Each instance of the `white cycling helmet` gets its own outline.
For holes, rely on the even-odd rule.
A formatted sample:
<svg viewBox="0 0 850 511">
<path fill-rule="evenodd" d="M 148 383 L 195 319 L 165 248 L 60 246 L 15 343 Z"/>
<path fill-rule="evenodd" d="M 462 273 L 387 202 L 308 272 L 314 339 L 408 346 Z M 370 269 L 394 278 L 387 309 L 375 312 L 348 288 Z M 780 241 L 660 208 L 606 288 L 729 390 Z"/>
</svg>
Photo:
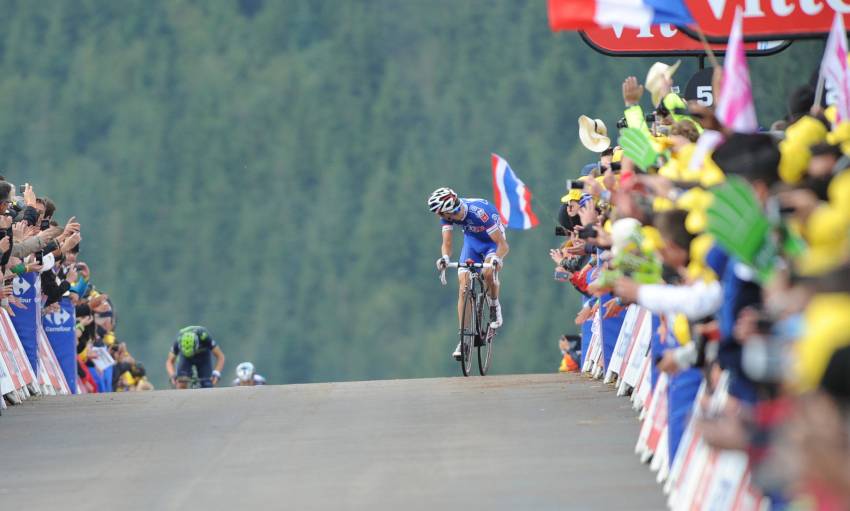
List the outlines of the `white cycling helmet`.
<svg viewBox="0 0 850 511">
<path fill-rule="evenodd" d="M 237 366 L 236 370 L 236 374 L 238 379 L 243 382 L 247 382 L 252 380 L 255 372 L 255 366 L 250 362 L 242 362 Z"/>
<path fill-rule="evenodd" d="M 460 200 L 457 194 L 452 189 L 445 187 L 441 187 L 434 191 L 430 196 L 428 200 L 428 205 L 431 212 L 438 213 L 442 213 L 454 211 L 460 204 Z"/>
</svg>

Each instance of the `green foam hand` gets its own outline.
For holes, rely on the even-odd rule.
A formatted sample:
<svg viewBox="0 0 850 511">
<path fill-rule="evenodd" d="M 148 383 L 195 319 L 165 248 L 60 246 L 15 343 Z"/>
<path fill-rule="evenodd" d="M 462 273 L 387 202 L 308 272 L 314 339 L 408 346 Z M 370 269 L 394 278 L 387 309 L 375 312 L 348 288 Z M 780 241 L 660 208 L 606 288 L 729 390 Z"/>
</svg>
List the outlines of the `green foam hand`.
<svg viewBox="0 0 850 511">
<path fill-rule="evenodd" d="M 708 222 L 707 231 L 714 236 L 718 243 L 732 255 L 744 263 L 755 268 L 763 280 L 770 274 L 775 262 L 777 251 L 775 245 L 769 238 L 770 224 L 748 183 L 739 177 L 732 176 L 722 185 L 713 190 L 714 199 L 707 211 Z"/>
<path fill-rule="evenodd" d="M 647 254 L 643 253 L 639 255 L 633 253 L 625 252 L 615 257 L 612 262 L 613 266 L 640 284 L 653 284 L 662 282 L 662 266 L 657 257 L 653 254 Z"/>
<path fill-rule="evenodd" d="M 626 127 L 620 130 L 619 145 L 623 148 L 625 156 L 632 160 L 638 167 L 645 171 L 649 168 L 657 164 L 658 154 L 653 147 L 647 134 L 639 129 Z"/>
<path fill-rule="evenodd" d="M 599 277 L 596 282 L 596 285 L 601 289 L 611 289 L 614 285 L 617 280 L 624 275 L 622 271 L 616 270 L 607 269 L 602 271 Z"/>
</svg>

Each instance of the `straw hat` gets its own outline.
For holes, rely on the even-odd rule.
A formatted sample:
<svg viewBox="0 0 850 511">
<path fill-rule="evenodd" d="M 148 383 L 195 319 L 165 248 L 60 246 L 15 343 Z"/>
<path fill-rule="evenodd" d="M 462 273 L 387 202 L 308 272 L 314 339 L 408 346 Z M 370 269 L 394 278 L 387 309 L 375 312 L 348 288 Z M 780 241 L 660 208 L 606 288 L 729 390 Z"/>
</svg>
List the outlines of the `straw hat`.
<svg viewBox="0 0 850 511">
<path fill-rule="evenodd" d="M 649 70 L 646 78 L 645 87 L 651 94 L 653 106 L 657 106 L 661 100 L 660 90 L 664 83 L 663 77 L 667 81 L 671 80 L 673 75 L 676 71 L 681 63 L 680 59 L 674 64 L 670 66 L 661 62 L 654 63 Z"/>
<path fill-rule="evenodd" d="M 603 121 L 599 119 L 592 119 L 582 114 L 578 119 L 579 129 L 579 137 L 582 144 L 589 150 L 593 152 L 600 153 L 609 147 L 611 142 L 607 134 L 607 129 Z"/>
</svg>

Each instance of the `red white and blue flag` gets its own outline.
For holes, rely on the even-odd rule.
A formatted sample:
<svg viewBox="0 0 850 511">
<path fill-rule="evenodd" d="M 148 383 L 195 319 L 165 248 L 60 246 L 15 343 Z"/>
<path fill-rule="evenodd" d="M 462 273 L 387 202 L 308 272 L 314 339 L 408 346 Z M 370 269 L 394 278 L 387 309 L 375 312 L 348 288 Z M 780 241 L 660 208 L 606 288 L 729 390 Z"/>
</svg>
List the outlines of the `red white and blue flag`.
<svg viewBox="0 0 850 511">
<path fill-rule="evenodd" d="M 548 0 L 548 14 L 551 31 L 574 30 L 581 30 L 598 27 L 609 27 L 615 25 L 637 28 L 660 24 L 685 25 L 694 23 L 694 19 L 685 4 L 684 0 Z"/>
<path fill-rule="evenodd" d="M 532 193 L 512 170 L 506 160 L 496 154 L 492 154 L 491 159 L 495 204 L 500 214 L 502 223 L 512 229 L 530 229 L 536 227 L 539 222 L 531 207 Z"/>
</svg>

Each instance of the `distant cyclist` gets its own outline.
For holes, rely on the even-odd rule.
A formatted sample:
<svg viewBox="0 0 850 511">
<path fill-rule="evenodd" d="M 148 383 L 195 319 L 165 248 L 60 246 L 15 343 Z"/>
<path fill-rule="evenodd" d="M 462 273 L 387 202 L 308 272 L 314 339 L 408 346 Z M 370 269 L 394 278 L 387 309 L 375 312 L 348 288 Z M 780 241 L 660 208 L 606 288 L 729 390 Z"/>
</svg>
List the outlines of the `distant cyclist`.
<svg viewBox="0 0 850 511">
<path fill-rule="evenodd" d="M 503 266 L 503 259 L 508 252 L 509 248 L 497 209 L 486 200 L 461 198 L 450 188 L 443 187 L 433 191 L 428 200 L 428 208 L 441 218 L 442 230 L 441 256 L 436 263 L 438 269 L 443 270 L 449 262 L 452 251 L 452 233 L 453 225 L 460 225 L 464 233 L 464 242 L 459 259 L 461 263 L 470 259 L 477 263 L 487 262 L 493 264 L 497 270 Z M 487 285 L 488 301 L 490 305 L 491 328 L 496 329 L 502 326 L 502 314 L 499 299 L 499 287 L 494 278 L 494 271 L 485 269 L 482 273 Z M 463 300 L 463 292 L 469 278 L 468 269 L 459 267 L 459 282 L 458 309 L 459 325 L 462 320 Z M 461 359 L 460 342 L 452 354 L 455 359 Z"/>
<path fill-rule="evenodd" d="M 233 379 L 232 386 L 250 386 L 265 385 L 266 381 L 264 377 L 256 373 L 254 365 L 250 362 L 242 362 L 237 366 L 236 371 L 237 378 Z"/>
<path fill-rule="evenodd" d="M 180 330 L 169 354 L 166 363 L 166 367 L 169 377 L 177 389 L 186 389 L 193 376 L 193 367 L 197 373 L 198 380 L 202 388 L 210 388 L 216 385 L 221 377 L 225 362 L 225 356 L 220 348 L 213 339 L 206 328 L 199 326 L 188 326 Z M 215 369 L 212 367 L 212 357 L 216 358 Z"/>
</svg>

